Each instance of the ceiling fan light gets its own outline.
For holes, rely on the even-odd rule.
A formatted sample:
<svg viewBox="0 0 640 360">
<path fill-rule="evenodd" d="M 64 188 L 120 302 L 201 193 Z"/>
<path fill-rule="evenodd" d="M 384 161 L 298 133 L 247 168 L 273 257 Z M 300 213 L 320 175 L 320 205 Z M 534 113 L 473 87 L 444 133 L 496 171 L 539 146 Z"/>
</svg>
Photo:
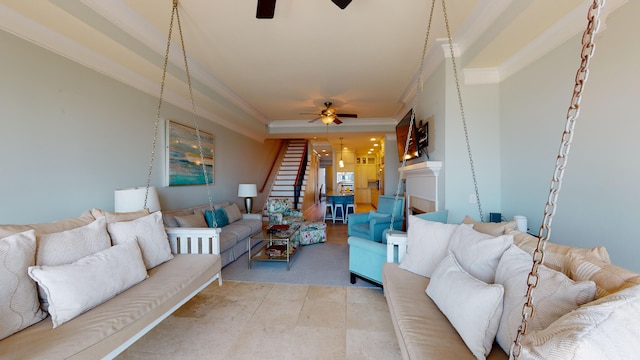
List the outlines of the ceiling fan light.
<svg viewBox="0 0 640 360">
<path fill-rule="evenodd" d="M 326 125 L 327 125 L 331 124 L 334 120 L 334 117 L 332 116 L 322 115 L 320 118 L 322 122 Z"/>
</svg>

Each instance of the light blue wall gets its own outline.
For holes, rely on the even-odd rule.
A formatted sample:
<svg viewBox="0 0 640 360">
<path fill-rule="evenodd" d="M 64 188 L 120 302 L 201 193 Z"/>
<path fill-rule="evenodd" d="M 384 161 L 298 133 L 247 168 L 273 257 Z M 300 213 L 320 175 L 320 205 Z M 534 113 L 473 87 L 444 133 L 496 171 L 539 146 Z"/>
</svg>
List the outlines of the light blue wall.
<svg viewBox="0 0 640 360">
<path fill-rule="evenodd" d="M 630 1 L 607 18 L 608 28 L 596 38 L 597 49 L 591 64 L 591 73 L 585 91 L 564 181 L 552 226 L 551 241 L 577 246 L 588 247 L 603 245 L 607 248 L 613 263 L 640 272 L 640 246 L 636 229 L 639 212 L 640 152 L 640 117 L 638 109 L 640 74 L 640 47 L 632 40 L 640 37 L 637 17 L 640 12 L 640 2 Z M 527 215 L 531 232 L 538 234 L 573 86 L 574 77 L 579 64 L 580 36 L 575 36 L 563 45 L 500 84 L 502 164 L 502 212 L 509 217 L 518 214 Z"/>
<path fill-rule="evenodd" d="M 113 210 L 113 189 L 134 186 L 144 186 L 150 158 L 157 99 L 50 52 L 4 32 L 0 32 L 2 51 L 0 59 L 0 161 L 2 172 L 0 179 L 0 224 L 46 222 L 68 217 L 73 217 L 93 207 Z M 199 120 L 200 128 L 215 135 L 215 184 L 212 188 L 214 200 L 230 200 L 242 204 L 237 197 L 237 183 L 242 182 L 255 182 L 261 184 L 278 147 L 273 141 L 260 143 L 205 120 Z M 164 187 L 164 139 L 161 131 L 151 183 L 159 188 L 161 204 L 164 209 L 178 208 L 207 202 L 206 186 Z M 165 103 L 162 116 L 187 124 L 193 124 L 192 114 Z"/>
</svg>

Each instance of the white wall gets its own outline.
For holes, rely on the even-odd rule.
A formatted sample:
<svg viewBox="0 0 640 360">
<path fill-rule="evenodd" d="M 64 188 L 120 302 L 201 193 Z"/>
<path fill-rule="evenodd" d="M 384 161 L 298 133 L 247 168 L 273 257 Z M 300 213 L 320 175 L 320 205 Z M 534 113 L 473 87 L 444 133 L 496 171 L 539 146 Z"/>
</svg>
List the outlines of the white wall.
<svg viewBox="0 0 640 360">
<path fill-rule="evenodd" d="M 475 196 L 475 192 L 454 76 L 450 59 L 443 62 L 426 82 L 418 100 L 418 119 L 424 119 L 433 115 L 435 124 L 430 124 L 429 145 L 430 160 L 436 160 L 445 162 L 439 178 L 440 189 L 439 198 L 443 200 L 443 207 L 449 210 L 449 222 L 461 222 L 467 214 L 479 221 L 478 205 L 469 203 L 469 195 Z M 466 121 L 483 212 L 484 220 L 487 221 L 489 212 L 500 212 L 500 163 L 499 94 L 497 85 L 482 85 L 466 86 L 460 73 L 461 89 Z"/>
<path fill-rule="evenodd" d="M 640 2 L 630 1 L 608 17 L 606 30 L 596 38 L 597 49 L 591 64 L 591 73 L 582 101 L 581 111 L 555 216 L 552 224 L 551 241 L 582 247 L 606 246 L 613 263 L 640 272 L 640 248 L 636 231 L 640 193 L 638 185 L 640 178 L 640 143 L 638 139 L 640 120 L 638 109 L 640 74 L 640 47 L 632 40 L 640 37 L 637 16 L 640 12 Z M 528 216 L 530 231 L 537 234 L 541 221 L 573 86 L 573 80 L 579 64 L 580 36 L 576 36 L 546 56 L 503 82 L 500 87 L 502 162 L 502 212 L 510 217 L 516 214 Z"/>
<path fill-rule="evenodd" d="M 0 178 L 0 224 L 45 222 L 75 216 L 94 207 L 113 211 L 113 189 L 134 186 L 144 186 L 150 158 L 157 99 L 131 88 L 71 61 L 4 32 L 0 32 L 2 51 L 0 58 L 0 160 L 2 171 Z M 242 204 L 237 197 L 237 184 L 243 182 L 256 182 L 260 186 L 277 149 L 273 142 L 260 143 L 202 119 L 199 127 L 215 135 L 215 184 L 212 188 L 214 200 L 226 199 Z M 161 205 L 167 209 L 207 203 L 206 186 L 163 187 L 164 142 L 161 135 L 156 154 L 152 185 L 159 187 Z M 192 114 L 165 103 L 162 117 L 192 125 Z"/>
<path fill-rule="evenodd" d="M 469 140 L 482 211 L 482 220 L 479 212 L 477 202 L 471 203 L 470 197 L 475 198 L 475 190 L 465 135 L 454 77 L 449 62 L 447 66 L 446 137 L 445 146 L 446 160 L 444 166 L 446 175 L 445 186 L 445 196 L 450 222 L 461 222 L 467 214 L 476 220 L 489 221 L 489 212 L 500 212 L 500 178 L 496 175 L 500 173 L 500 142 L 498 89 L 497 85 L 483 85 L 465 86 L 460 76 L 462 97 Z"/>
</svg>

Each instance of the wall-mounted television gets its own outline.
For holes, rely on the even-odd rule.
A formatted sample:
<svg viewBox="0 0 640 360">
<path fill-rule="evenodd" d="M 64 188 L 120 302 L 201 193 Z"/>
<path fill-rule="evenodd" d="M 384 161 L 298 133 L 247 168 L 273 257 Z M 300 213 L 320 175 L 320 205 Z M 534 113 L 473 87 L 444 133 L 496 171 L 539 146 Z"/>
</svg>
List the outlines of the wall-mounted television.
<svg viewBox="0 0 640 360">
<path fill-rule="evenodd" d="M 419 157 L 419 151 L 417 139 L 419 138 L 418 136 L 417 125 L 414 118 L 414 124 L 412 128 L 410 135 L 409 132 L 409 127 L 411 119 L 412 110 L 410 110 L 396 126 L 396 135 L 399 161 L 402 162 L 404 159 L 404 152 L 408 135 L 410 137 L 406 160 L 414 159 Z"/>
</svg>

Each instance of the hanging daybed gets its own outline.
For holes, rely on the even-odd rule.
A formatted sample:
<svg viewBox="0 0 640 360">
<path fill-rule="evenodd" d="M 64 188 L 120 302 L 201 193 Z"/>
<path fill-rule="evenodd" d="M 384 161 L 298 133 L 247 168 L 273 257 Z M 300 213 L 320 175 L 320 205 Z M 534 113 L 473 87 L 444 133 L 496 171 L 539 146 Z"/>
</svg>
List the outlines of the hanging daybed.
<svg viewBox="0 0 640 360">
<path fill-rule="evenodd" d="M 585 83 L 587 79 L 589 62 L 594 52 L 594 40 L 599 24 L 599 14 L 604 1 L 594 0 L 587 17 L 589 22 L 582 39 L 583 49 L 572 98 L 539 234 L 535 236 L 515 230 L 515 222 L 492 223 L 449 224 L 426 220 L 418 216 L 408 215 L 407 234 L 390 229 L 387 239 L 388 258 L 382 269 L 383 288 L 403 359 L 575 359 L 640 359 L 640 275 L 613 265 L 605 248 L 599 247 L 589 249 L 566 246 L 549 242 L 551 223 L 555 210 Z M 463 122 L 464 114 L 453 53 L 452 60 Z M 444 0 L 442 4 L 451 49 L 451 37 L 446 19 L 446 9 Z M 480 218 L 482 213 L 476 184 Z M 394 263 L 394 253 L 398 254 L 398 263 Z M 473 160 L 468 152 L 473 174 Z M 433 14 L 433 0 L 429 24 Z"/>
<path fill-rule="evenodd" d="M 221 285 L 221 263 L 219 243 L 220 228 L 178 229 L 166 232 L 160 211 L 150 213 L 147 205 L 162 97 L 161 91 L 152 153 L 143 210 L 123 213 L 93 209 L 78 217 L 45 224 L 17 225 L 0 225 L 0 353 L 0 359 L 110 359 L 115 357 L 215 280 Z M 177 0 L 174 0 L 162 82 L 163 89 L 174 17 L 180 22 Z M 195 250 L 205 247 L 209 244 L 205 254 L 190 254 Z M 34 279 L 40 287 L 38 291 Z"/>
</svg>

